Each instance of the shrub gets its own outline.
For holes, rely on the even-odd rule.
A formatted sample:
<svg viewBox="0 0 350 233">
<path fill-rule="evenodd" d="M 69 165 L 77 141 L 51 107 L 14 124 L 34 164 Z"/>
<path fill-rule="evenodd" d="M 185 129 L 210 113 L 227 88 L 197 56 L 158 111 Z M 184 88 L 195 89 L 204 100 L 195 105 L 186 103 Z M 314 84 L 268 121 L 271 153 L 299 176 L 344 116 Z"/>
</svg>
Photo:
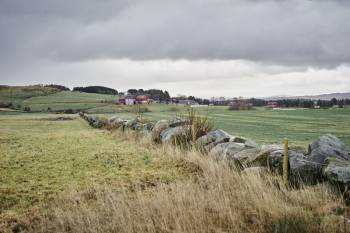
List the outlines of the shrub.
<svg viewBox="0 0 350 233">
<path fill-rule="evenodd" d="M 169 111 L 174 112 L 178 112 L 181 110 L 177 107 L 173 106 L 174 107 L 171 107 L 170 106 Z"/>
<path fill-rule="evenodd" d="M 71 109 L 67 109 L 63 112 L 66 114 L 74 114 L 74 111 Z"/>
<path fill-rule="evenodd" d="M 11 108 L 12 107 L 12 103 L 10 103 L 0 102 L 0 108 Z"/>
<path fill-rule="evenodd" d="M 230 105 L 229 110 L 233 111 L 246 110 L 252 110 L 254 109 L 252 105 L 248 103 L 238 103 Z"/>
<path fill-rule="evenodd" d="M 31 110 L 31 108 L 29 107 L 25 107 L 24 110 L 26 112 L 30 112 Z"/>
</svg>

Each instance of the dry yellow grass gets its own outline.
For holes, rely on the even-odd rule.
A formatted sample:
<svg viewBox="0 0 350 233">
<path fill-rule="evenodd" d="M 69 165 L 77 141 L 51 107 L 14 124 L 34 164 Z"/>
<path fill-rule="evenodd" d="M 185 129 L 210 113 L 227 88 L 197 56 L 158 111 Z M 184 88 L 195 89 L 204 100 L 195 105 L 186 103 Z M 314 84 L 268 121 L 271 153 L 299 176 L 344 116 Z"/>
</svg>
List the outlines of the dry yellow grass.
<svg viewBox="0 0 350 233">
<path fill-rule="evenodd" d="M 87 233 L 108 232 L 144 232 L 148 233 L 173 232 L 179 233 L 192 232 L 196 233 L 211 232 L 316 232 L 347 232 L 348 224 L 346 217 L 347 209 L 343 207 L 340 196 L 330 190 L 328 186 L 324 185 L 305 187 L 298 189 L 286 189 L 281 179 L 272 175 L 260 176 L 253 174 L 243 174 L 238 171 L 230 169 L 226 164 L 217 162 L 194 151 L 185 152 L 169 146 L 155 146 L 145 140 L 136 140 L 141 143 L 145 150 L 157 155 L 181 159 L 198 165 L 198 171 L 191 179 L 175 181 L 169 184 L 160 183 L 153 187 L 145 189 L 135 184 L 130 192 L 130 187 L 116 191 L 109 187 L 96 186 L 93 190 L 85 192 L 71 192 L 59 198 L 48 210 L 46 218 L 37 225 L 33 232 L 83 232 Z M 134 134 L 121 135 L 117 137 L 126 137 L 126 140 L 135 140 Z"/>
</svg>

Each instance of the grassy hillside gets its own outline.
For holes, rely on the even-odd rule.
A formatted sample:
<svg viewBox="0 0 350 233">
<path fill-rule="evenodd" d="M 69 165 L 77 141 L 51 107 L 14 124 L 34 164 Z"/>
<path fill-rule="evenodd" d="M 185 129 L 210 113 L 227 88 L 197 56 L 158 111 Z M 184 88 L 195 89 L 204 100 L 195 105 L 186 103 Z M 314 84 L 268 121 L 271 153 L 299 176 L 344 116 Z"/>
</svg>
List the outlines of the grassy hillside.
<svg viewBox="0 0 350 233">
<path fill-rule="evenodd" d="M 19 110 L 24 110 L 25 107 L 30 108 L 31 112 L 47 112 L 49 108 L 52 111 L 63 111 L 69 109 L 77 111 L 104 107 L 113 108 L 117 99 L 117 97 L 113 95 L 108 95 L 88 93 L 65 91 L 61 91 L 54 88 L 36 85 L 34 86 L 12 87 L 0 86 L 0 103 L 12 103 L 13 107 Z"/>
<path fill-rule="evenodd" d="M 38 96 L 46 96 L 55 93 L 59 92 L 60 90 L 54 88 L 41 86 L 42 85 L 34 85 L 30 86 L 0 86 L 0 102 L 1 102 L 5 103 L 10 102 L 14 104 L 21 104 L 23 100 L 33 97 Z"/>
<path fill-rule="evenodd" d="M 211 106 L 197 109 L 201 114 L 209 117 L 214 122 L 216 127 L 223 129 L 233 135 L 238 135 L 251 138 L 260 143 L 281 143 L 284 137 L 288 137 L 293 144 L 306 146 L 311 141 L 323 134 L 330 133 L 334 134 L 346 143 L 350 148 L 350 108 L 338 109 L 302 109 L 285 111 L 259 109 L 251 111 L 229 111 L 228 107 Z M 151 110 L 143 114 L 146 117 L 153 120 L 166 119 L 170 119 L 178 114 L 185 113 L 187 108 L 183 106 L 163 105 L 152 105 L 147 107 Z M 124 113 L 116 114 L 125 117 L 133 117 L 136 115 L 130 112 L 131 107 L 124 107 Z"/>
<path fill-rule="evenodd" d="M 87 93 L 67 91 L 63 91 L 51 95 L 34 97 L 27 99 L 22 102 L 23 105 L 31 108 L 32 111 L 47 111 L 48 108 L 51 108 L 52 111 L 60 111 L 68 109 L 77 110 L 84 110 L 89 109 L 111 105 L 115 105 L 117 97 L 113 95 L 108 95 Z"/>
<path fill-rule="evenodd" d="M 86 123 L 79 118 L 67 115 L 29 114 L 7 115 L 2 114 L 0 118 L 0 233 L 9 224 L 20 222 L 24 216 L 36 217 L 36 213 L 42 211 L 45 205 L 54 199 L 56 195 L 73 187 L 78 190 L 86 190 L 95 185 L 109 185 L 115 189 L 131 182 L 142 183 L 147 185 L 157 181 L 167 182 L 188 175 L 189 171 L 182 162 L 154 156 L 151 152 L 133 143 L 133 141 L 114 138 L 110 133 L 90 128 Z"/>
</svg>

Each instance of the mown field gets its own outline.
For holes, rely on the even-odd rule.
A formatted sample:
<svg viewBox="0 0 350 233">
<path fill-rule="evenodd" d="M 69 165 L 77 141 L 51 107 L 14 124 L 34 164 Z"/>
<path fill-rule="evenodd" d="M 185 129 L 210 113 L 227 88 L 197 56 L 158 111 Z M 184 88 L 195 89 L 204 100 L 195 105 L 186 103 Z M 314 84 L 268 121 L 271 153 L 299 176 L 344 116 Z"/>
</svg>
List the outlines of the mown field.
<svg viewBox="0 0 350 233">
<path fill-rule="evenodd" d="M 286 110 L 267 110 L 263 108 L 259 108 L 251 111 L 229 111 L 227 106 L 210 106 L 196 109 L 203 115 L 211 119 L 216 128 L 224 129 L 231 134 L 251 138 L 260 143 L 281 143 L 284 137 L 288 137 L 291 143 L 295 145 L 305 146 L 321 135 L 331 133 L 335 135 L 345 142 L 350 148 L 350 108 L 336 109 L 308 109 Z M 151 105 L 147 107 L 150 112 L 141 113 L 143 116 L 152 120 L 166 119 L 170 119 L 178 115 L 185 114 L 187 110 L 185 106 L 165 105 Z M 130 118 L 135 116 L 131 109 L 136 109 L 136 107 L 125 107 L 127 113 L 108 114 L 111 115 L 119 115 L 122 117 Z"/>
<path fill-rule="evenodd" d="M 105 131 L 92 129 L 82 120 L 74 115 L 38 114 L 19 114 L 11 115 L 3 113 L 0 116 L 0 230 L 9 229 L 24 219 L 33 218 L 44 209 L 46 204 L 53 200 L 59 194 L 68 190 L 72 187 L 77 190 L 87 190 L 91 187 L 98 185 L 108 185 L 115 188 L 135 182 L 150 184 L 154 182 L 167 182 L 189 175 L 188 169 L 180 162 L 154 156 L 151 151 L 134 144 L 132 141 L 114 137 L 113 135 Z"/>
</svg>

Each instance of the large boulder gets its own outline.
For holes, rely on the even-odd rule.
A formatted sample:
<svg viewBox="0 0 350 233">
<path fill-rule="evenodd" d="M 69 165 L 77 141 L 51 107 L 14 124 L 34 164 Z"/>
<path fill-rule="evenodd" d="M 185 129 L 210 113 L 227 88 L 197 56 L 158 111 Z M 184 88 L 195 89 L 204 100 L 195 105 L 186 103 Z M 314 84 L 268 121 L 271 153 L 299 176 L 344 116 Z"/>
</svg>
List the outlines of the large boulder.
<svg viewBox="0 0 350 233">
<path fill-rule="evenodd" d="M 94 128 L 102 128 L 103 124 L 103 122 L 101 120 L 97 119 L 93 121 L 89 124 Z"/>
<path fill-rule="evenodd" d="M 212 148 L 221 143 L 229 142 L 232 137 L 231 135 L 224 131 L 219 129 L 219 130 L 212 131 L 203 136 L 198 138 L 196 141 L 198 148 L 204 152 L 207 152 L 211 150 Z"/>
<path fill-rule="evenodd" d="M 290 179 L 292 183 L 297 184 L 301 181 L 304 183 L 310 184 L 314 184 L 318 182 L 323 180 L 322 171 L 322 169 L 320 165 L 309 160 L 306 156 L 301 153 L 294 151 L 289 151 L 289 173 Z"/>
<path fill-rule="evenodd" d="M 341 184 L 348 185 L 350 184 L 350 162 L 333 158 L 327 160 L 328 165 L 323 168 L 323 174 L 325 178 L 332 182 Z"/>
<path fill-rule="evenodd" d="M 173 127 L 172 128 L 180 126 L 190 125 L 190 122 L 187 120 L 180 118 L 176 118 L 172 120 L 169 123 L 169 127 Z"/>
<path fill-rule="evenodd" d="M 139 123 L 137 119 L 131 119 L 133 120 L 128 120 L 124 123 L 125 127 L 126 128 L 134 130 L 136 124 L 137 125 Z"/>
<path fill-rule="evenodd" d="M 251 166 L 266 166 L 266 158 L 264 158 L 262 157 L 260 152 L 261 152 L 260 148 L 254 147 L 256 148 L 253 148 L 247 147 L 246 144 L 244 150 L 240 151 L 239 152 L 234 154 L 233 157 L 236 160 L 244 167 Z"/>
<path fill-rule="evenodd" d="M 123 124 L 127 121 L 123 119 L 118 117 L 112 117 L 114 118 L 110 118 L 109 121 L 110 125 L 114 128 L 119 128 L 123 126 Z"/>
<path fill-rule="evenodd" d="M 343 161 L 350 161 L 350 156 L 348 151 L 347 148 L 343 142 L 339 140 L 336 136 L 329 134 L 320 137 L 309 146 L 309 150 L 310 154 L 309 157 L 310 161 L 321 164 L 325 164 L 326 160 L 332 158 L 334 158 Z"/>
<path fill-rule="evenodd" d="M 265 155 L 261 154 L 261 151 L 259 147 L 254 147 L 248 146 L 243 143 L 234 142 L 230 141 L 231 142 L 227 142 L 218 144 L 211 150 L 209 154 L 215 158 L 221 160 L 228 160 L 229 164 L 233 164 L 240 167 L 257 166 L 266 166 L 267 162 L 265 161 L 267 160 Z"/>
<path fill-rule="evenodd" d="M 134 130 L 139 131 L 143 130 L 144 125 L 142 123 L 138 122 L 136 123 L 133 125 L 132 125 L 131 129 Z"/>
<path fill-rule="evenodd" d="M 189 142 L 191 137 L 190 136 L 190 127 L 188 126 L 177 126 L 179 127 L 169 128 L 168 128 L 162 131 L 160 135 L 160 136 L 162 143 L 165 143 L 179 145 L 184 146 L 188 145 Z"/>
<path fill-rule="evenodd" d="M 148 131 L 148 132 L 152 131 L 152 130 L 154 126 L 154 124 L 149 122 L 150 123 L 147 123 L 143 124 L 143 130 Z"/>
<path fill-rule="evenodd" d="M 161 142 L 161 140 L 160 136 L 162 132 L 163 131 L 168 128 L 169 128 L 169 124 L 168 121 L 164 120 L 161 120 L 157 122 L 154 126 L 152 130 L 152 140 L 155 142 Z"/>
<path fill-rule="evenodd" d="M 214 157 L 218 159 L 221 159 L 234 160 L 234 155 L 241 151 L 245 149 L 245 145 L 243 143 L 229 142 L 225 142 L 223 143 L 217 144 L 210 152 L 209 154 Z"/>
</svg>

